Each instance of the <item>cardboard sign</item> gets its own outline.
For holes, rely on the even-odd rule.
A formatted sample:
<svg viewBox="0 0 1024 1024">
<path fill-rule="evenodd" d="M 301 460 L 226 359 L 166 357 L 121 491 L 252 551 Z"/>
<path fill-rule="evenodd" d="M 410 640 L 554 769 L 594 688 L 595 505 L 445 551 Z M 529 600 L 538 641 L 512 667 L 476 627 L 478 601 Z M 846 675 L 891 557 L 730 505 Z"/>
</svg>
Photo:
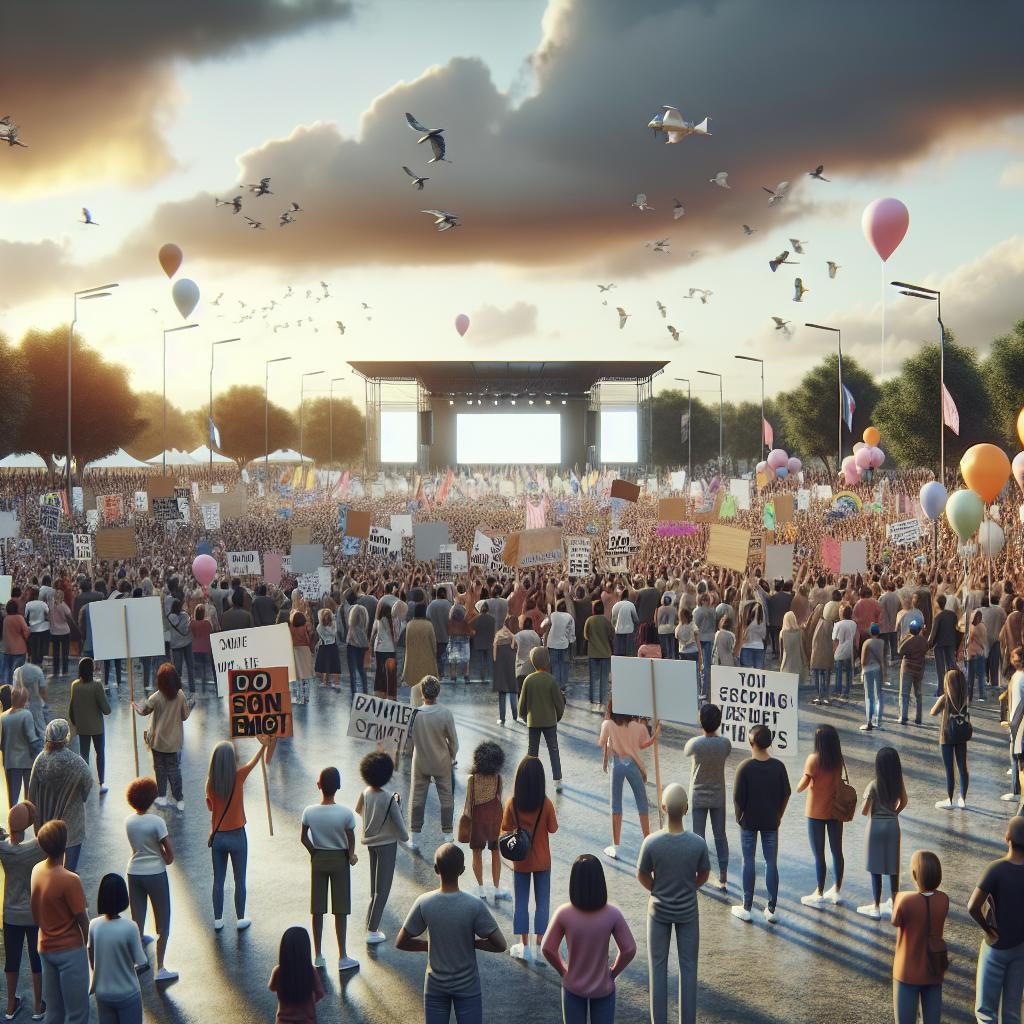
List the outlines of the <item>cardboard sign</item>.
<svg viewBox="0 0 1024 1024">
<path fill-rule="evenodd" d="M 312 543 L 311 537 L 312 531 L 310 527 L 293 527 L 291 531 L 291 545 L 293 549 L 296 546 L 308 545 Z"/>
<path fill-rule="evenodd" d="M 781 527 L 793 522 L 794 510 L 794 498 L 792 494 L 785 493 L 776 496 L 774 500 L 775 516 L 776 526 Z"/>
<path fill-rule="evenodd" d="M 769 580 L 791 580 L 793 576 L 794 545 L 790 544 L 777 545 L 772 543 L 765 549 L 765 566 L 764 577 Z"/>
<path fill-rule="evenodd" d="M 104 495 L 97 497 L 97 508 L 100 513 L 100 520 L 105 524 L 110 524 L 116 522 L 122 518 L 124 514 L 123 500 L 121 494 L 114 494 L 112 495 Z"/>
<path fill-rule="evenodd" d="M 55 532 L 60 528 L 61 510 L 59 505 L 46 504 L 40 508 L 40 519 L 41 527 L 44 532 Z"/>
<path fill-rule="evenodd" d="M 452 566 L 453 554 L 458 550 L 457 545 L 449 544 L 441 545 L 436 561 L 436 576 L 440 579 L 450 579 L 453 573 L 453 564 Z"/>
<path fill-rule="evenodd" d="M 864 540 L 842 541 L 839 571 L 843 573 L 862 573 L 867 571 L 867 542 Z"/>
<path fill-rule="evenodd" d="M 347 517 L 345 535 L 362 539 L 368 539 L 371 523 L 371 513 L 368 511 L 364 511 L 349 509 Z"/>
<path fill-rule="evenodd" d="M 640 486 L 618 479 L 612 481 L 610 492 L 610 497 L 615 498 L 619 498 L 629 502 L 635 502 L 640 498 Z"/>
<path fill-rule="evenodd" d="M 173 522 L 181 520 L 183 516 L 179 502 L 173 495 L 169 497 L 155 497 L 151 495 L 151 503 L 153 515 L 158 521 Z"/>
<path fill-rule="evenodd" d="M 341 552 L 344 557 L 357 557 L 359 556 L 362 543 L 361 539 L 357 537 L 346 536 L 342 538 Z"/>
<path fill-rule="evenodd" d="M 321 566 L 314 572 L 296 574 L 296 584 L 302 596 L 308 601 L 318 602 L 331 593 L 331 568 Z"/>
<path fill-rule="evenodd" d="M 916 518 L 887 525 L 887 533 L 889 541 L 895 545 L 914 545 L 921 539 L 921 524 Z"/>
<path fill-rule="evenodd" d="M 526 567 L 560 562 L 563 557 L 562 531 L 558 528 L 545 528 L 521 531 L 511 535 L 506 542 L 502 555 L 502 561 L 507 565 Z"/>
<path fill-rule="evenodd" d="M 692 517 L 694 521 L 698 522 L 713 523 L 719 521 L 721 509 L 725 497 L 725 493 L 723 489 L 719 488 L 714 495 L 706 495 L 703 499 L 703 504 L 700 510 L 695 512 Z"/>
<path fill-rule="evenodd" d="M 5 511 L 0 513 L 0 539 L 17 539 L 20 535 L 20 525 L 14 512 Z"/>
<path fill-rule="evenodd" d="M 138 553 L 135 529 L 131 527 L 101 528 L 97 530 L 95 542 L 95 557 L 102 559 L 127 559 L 136 557 Z"/>
<path fill-rule="evenodd" d="M 5 574 L 0 576 L 0 603 L 6 604 L 11 598 L 13 583 L 13 576 Z"/>
<path fill-rule="evenodd" d="M 470 561 L 474 565 L 489 569 L 504 568 L 501 558 L 505 543 L 504 535 L 494 537 L 477 528 L 475 532 L 473 546 L 470 556 Z"/>
<path fill-rule="evenodd" d="M 685 499 L 681 498 L 661 498 L 658 503 L 657 522 L 675 522 L 687 520 L 687 504 Z"/>
<path fill-rule="evenodd" d="M 319 544 L 304 543 L 296 544 L 294 538 L 297 531 L 293 531 L 293 542 L 291 550 L 291 556 L 292 568 L 295 573 L 304 573 L 315 572 L 323 563 L 324 559 L 323 546 Z"/>
<path fill-rule="evenodd" d="M 826 537 L 821 539 L 820 550 L 820 557 L 822 565 L 831 572 L 836 573 L 840 572 L 841 556 L 841 546 L 839 541 L 834 538 Z"/>
<path fill-rule="evenodd" d="M 280 552 L 266 552 L 263 557 L 263 577 L 265 582 L 273 586 L 280 584 L 282 576 L 282 556 Z"/>
<path fill-rule="evenodd" d="M 367 556 L 374 558 L 392 558 L 397 557 L 401 549 L 401 540 L 393 535 L 391 530 L 383 527 L 373 526 L 367 539 Z"/>
<path fill-rule="evenodd" d="M 237 551 L 226 553 L 227 572 L 231 576 L 261 576 L 260 552 L 256 551 Z"/>
<path fill-rule="evenodd" d="M 759 723 L 767 726 L 773 733 L 772 754 L 782 757 L 796 757 L 798 742 L 798 675 L 732 666 L 713 665 L 711 669 L 710 701 L 722 709 L 720 734 L 730 739 L 735 747 L 745 749 L 748 743 L 750 730 Z"/>
<path fill-rule="evenodd" d="M 449 543 L 449 529 L 447 523 L 429 522 L 427 523 L 415 523 L 413 529 L 415 544 L 415 560 L 420 561 L 428 561 L 435 560 L 439 553 L 441 545 Z"/>
<path fill-rule="evenodd" d="M 162 498 L 170 498 L 174 497 L 175 481 L 173 476 L 157 475 L 153 475 L 148 479 L 146 488 L 151 504 L 153 499 Z"/>
<path fill-rule="evenodd" d="M 697 665 L 692 661 L 634 658 L 613 656 L 611 660 L 611 674 L 614 709 L 616 713 L 642 716 L 648 718 L 654 718 L 654 698 L 656 698 L 658 720 L 695 725 L 698 721 L 697 680 Z M 653 694 L 652 698 L 652 671 L 653 675 Z"/>
<path fill-rule="evenodd" d="M 417 710 L 410 705 L 357 692 L 352 700 L 350 716 L 347 732 L 348 736 L 374 743 L 395 744 L 399 747 L 403 746 L 412 731 L 416 716 Z"/>
<path fill-rule="evenodd" d="M 390 515 L 390 524 L 391 532 L 401 538 L 413 537 L 413 523 L 411 514 Z"/>
<path fill-rule="evenodd" d="M 204 528 L 208 530 L 215 530 L 220 528 L 221 524 L 221 511 L 219 502 L 201 503 L 200 510 Z"/>
<path fill-rule="evenodd" d="M 745 572 L 747 567 L 750 534 L 749 530 L 717 524 L 710 525 L 706 559 L 709 564 L 731 569 L 738 572 Z"/>
<path fill-rule="evenodd" d="M 287 738 L 293 736 L 293 721 L 288 674 L 288 669 L 281 667 L 272 667 L 255 671 L 249 670 L 230 670 L 228 674 L 228 689 L 231 738 L 266 736 Z"/>
<path fill-rule="evenodd" d="M 570 578 L 577 578 L 590 575 L 592 571 L 591 550 L 591 542 L 589 537 L 571 537 L 567 539 L 567 550 L 568 574 Z"/>
<path fill-rule="evenodd" d="M 136 491 L 134 494 L 134 508 L 137 513 L 147 513 L 149 510 L 149 494 L 145 491 Z"/>
<path fill-rule="evenodd" d="M 255 669 L 285 666 L 288 672 L 289 681 L 295 681 L 294 659 L 290 628 L 287 623 L 211 633 L 211 646 L 219 695 L 229 684 L 229 672 L 233 669 Z"/>
<path fill-rule="evenodd" d="M 73 534 L 74 554 L 73 556 L 76 561 L 91 561 L 93 557 L 93 542 L 90 534 L 86 533 L 84 534 Z"/>
<path fill-rule="evenodd" d="M 135 657 L 164 656 L 165 652 L 163 628 L 164 624 L 162 598 L 155 596 L 90 602 L 88 613 L 92 633 L 94 656 L 97 661 Z M 124 624 L 127 613 L 127 637 Z"/>
<path fill-rule="evenodd" d="M 811 494 L 810 489 L 799 489 L 797 492 L 797 510 L 804 512 L 809 511 Z"/>
<path fill-rule="evenodd" d="M 464 574 L 468 573 L 468 552 L 464 551 L 455 551 L 452 555 L 452 570 L 454 575 Z"/>
<path fill-rule="evenodd" d="M 614 529 L 609 531 L 606 546 L 606 552 L 610 558 L 619 555 L 628 554 L 631 548 L 631 542 L 630 531 L 623 529 Z"/>
<path fill-rule="evenodd" d="M 242 517 L 246 514 L 248 497 L 246 487 L 241 482 L 229 491 L 222 485 L 214 484 L 209 491 L 200 491 L 196 500 L 198 504 L 219 504 L 221 520 L 225 521 Z"/>
<path fill-rule="evenodd" d="M 751 506 L 750 481 L 742 479 L 732 479 L 730 482 L 730 493 L 735 500 L 737 511 L 749 511 Z"/>
</svg>

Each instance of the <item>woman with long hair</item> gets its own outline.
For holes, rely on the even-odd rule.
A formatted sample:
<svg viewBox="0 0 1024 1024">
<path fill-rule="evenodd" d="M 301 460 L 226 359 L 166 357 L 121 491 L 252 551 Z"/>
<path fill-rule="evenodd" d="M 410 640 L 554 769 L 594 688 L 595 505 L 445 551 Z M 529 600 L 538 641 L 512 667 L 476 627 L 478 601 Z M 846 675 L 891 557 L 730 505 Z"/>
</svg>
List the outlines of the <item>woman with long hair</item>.
<svg viewBox="0 0 1024 1024">
<path fill-rule="evenodd" d="M 767 631 L 763 609 L 760 601 L 755 601 L 747 607 L 744 616 L 744 623 L 739 654 L 741 666 L 750 668 L 763 669 L 765 661 L 765 642 Z"/>
<path fill-rule="evenodd" d="M 299 607 L 294 607 L 287 618 L 291 637 L 295 667 L 295 703 L 304 705 L 308 703 L 310 682 L 314 677 L 313 663 L 311 649 L 311 634 L 306 613 Z"/>
<path fill-rule="evenodd" d="M 806 806 L 809 839 L 815 863 L 817 887 L 813 893 L 800 899 L 803 905 L 822 908 L 827 902 L 839 905 L 845 864 L 842 846 L 843 822 L 834 816 L 834 802 L 845 767 L 838 731 L 832 725 L 819 725 L 815 732 L 814 751 L 807 759 L 802 777 L 796 788 L 797 792 L 808 791 Z M 834 885 L 825 892 L 826 873 L 825 849 L 826 833 L 833 863 Z"/>
<path fill-rule="evenodd" d="M 518 627 L 515 617 L 509 615 L 495 634 L 493 645 L 493 676 L 492 689 L 497 694 L 499 718 L 496 723 L 503 727 L 506 721 L 506 703 L 510 709 L 513 721 L 517 721 L 518 715 L 516 695 L 517 691 L 515 657 L 515 637 Z"/>
<path fill-rule="evenodd" d="M 903 776 L 900 758 L 896 748 L 887 746 L 879 749 L 875 758 L 875 777 L 866 789 L 861 814 L 869 817 L 865 840 L 867 869 L 871 876 L 873 903 L 856 908 L 858 913 L 879 920 L 883 911 L 890 912 L 899 888 L 900 864 L 900 835 L 899 815 L 909 802 Z M 882 875 L 888 875 L 890 882 L 890 898 L 887 906 L 883 906 L 881 899 Z"/>
<path fill-rule="evenodd" d="M 310 937 L 304 927 L 292 926 L 285 930 L 280 941 L 278 963 L 272 970 L 268 987 L 278 997 L 278 1007 L 275 1019 L 276 1024 L 315 1024 L 317 1019 L 316 1004 L 324 998 L 325 991 L 318 972 L 313 968 Z"/>
<path fill-rule="evenodd" d="M 337 688 L 341 670 L 338 633 L 333 613 L 328 607 L 322 607 L 318 614 L 317 635 L 318 639 L 314 669 L 320 676 L 324 688 L 333 687 Z"/>
<path fill-rule="evenodd" d="M 804 635 L 795 613 L 790 610 L 784 614 L 779 640 L 779 644 L 781 651 L 779 671 L 796 674 L 798 678 L 798 686 L 805 681 L 806 660 L 803 641 Z"/>
<path fill-rule="evenodd" d="M 946 672 L 943 682 L 943 691 L 931 709 L 930 716 L 941 715 L 939 742 L 946 774 L 947 799 L 935 802 L 936 809 L 950 810 L 954 808 L 953 795 L 955 786 L 954 759 L 959 776 L 959 795 L 956 806 L 962 809 L 966 807 L 966 798 L 969 782 L 969 774 L 967 764 L 967 738 L 963 738 L 965 732 L 970 733 L 969 722 L 967 683 L 962 671 L 956 667 Z"/>
<path fill-rule="evenodd" d="M 974 698 L 974 686 L 977 679 L 979 699 L 983 701 L 985 696 L 985 683 L 987 668 L 988 640 L 987 630 L 983 620 L 982 609 L 975 610 L 971 619 L 968 634 L 966 652 L 968 667 L 968 700 L 972 702 Z"/>
<path fill-rule="evenodd" d="M 397 695 L 397 662 L 398 630 L 393 621 L 391 604 L 380 602 L 377 607 L 375 620 L 370 638 L 370 642 L 375 655 L 376 667 L 374 686 L 374 695 L 394 699 Z M 389 661 L 393 662 L 393 667 L 388 666 Z"/>
<path fill-rule="evenodd" d="M 166 795 L 169 786 L 179 811 L 185 810 L 179 756 L 184 740 L 183 722 L 188 719 L 194 704 L 185 698 L 178 673 L 172 663 L 164 662 L 157 671 L 156 688 L 143 704 L 133 703 L 136 713 L 142 717 L 153 715 L 153 723 L 144 735 L 151 750 L 158 792 L 155 802 L 157 806 L 167 806 L 169 802 Z"/>
<path fill-rule="evenodd" d="M 68 719 L 78 735 L 80 755 L 88 764 L 91 746 L 95 750 L 99 793 L 104 795 L 108 790 L 105 780 L 105 734 L 104 719 L 111 711 L 104 688 L 94 676 L 94 661 L 88 657 L 83 657 L 78 663 L 78 678 L 71 683 Z"/>
<path fill-rule="evenodd" d="M 718 628 L 714 636 L 710 658 L 710 665 L 716 665 L 734 666 L 736 662 L 735 655 L 736 637 L 731 628 L 731 616 L 723 615 L 718 622 Z"/>
<path fill-rule="evenodd" d="M 261 735 L 259 751 L 245 764 L 239 767 L 234 746 L 230 741 L 222 741 L 215 746 L 211 754 L 206 785 L 206 803 L 211 812 L 211 846 L 213 867 L 213 895 L 214 927 L 218 932 L 223 926 L 224 887 L 228 861 L 231 861 L 234 884 L 234 901 L 238 931 L 245 930 L 252 922 L 245 917 L 247 850 L 246 820 L 244 806 L 244 784 L 249 775 L 265 756 L 272 739 Z"/>
<path fill-rule="evenodd" d="M 362 693 L 367 694 L 367 675 L 365 661 L 369 643 L 368 633 L 369 625 L 368 611 L 364 605 L 357 603 L 355 592 L 350 589 L 346 596 L 347 608 L 347 633 L 346 650 L 347 662 L 350 678 L 350 689 L 352 697 L 356 695 L 357 675 L 361 683 Z"/>
</svg>

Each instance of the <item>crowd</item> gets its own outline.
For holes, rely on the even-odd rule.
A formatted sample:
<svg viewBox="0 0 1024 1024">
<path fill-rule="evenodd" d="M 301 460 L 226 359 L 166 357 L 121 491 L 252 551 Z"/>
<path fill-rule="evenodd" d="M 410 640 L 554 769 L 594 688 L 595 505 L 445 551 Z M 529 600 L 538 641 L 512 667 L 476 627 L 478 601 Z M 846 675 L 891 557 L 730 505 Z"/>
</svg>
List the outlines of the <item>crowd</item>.
<svg viewBox="0 0 1024 1024">
<path fill-rule="evenodd" d="M 796 547 L 791 579 L 767 580 L 755 553 L 745 573 L 707 563 L 707 522 L 686 536 L 657 536 L 657 487 L 634 503 L 539 480 L 524 493 L 449 485 L 449 501 L 431 504 L 433 487 L 348 496 L 349 509 L 370 511 L 377 525 L 413 510 L 417 521 L 446 521 L 452 543 L 472 552 L 479 529 L 494 537 L 524 529 L 524 503 L 541 497 L 566 535 L 590 536 L 592 570 L 570 577 L 566 562 L 522 570 L 489 563 L 443 579 L 435 561 L 414 559 L 414 541 L 406 540 L 402 560 L 343 557 L 335 496 L 290 496 L 256 478 L 247 483 L 248 507 L 244 515 L 207 530 L 195 509 L 172 529 L 144 515 L 133 516 L 140 558 L 85 564 L 50 559 L 38 517 L 45 479 L 0 481 L 33 552 L 8 542 L 6 572 L 13 578 L 3 618 L 0 741 L 10 808 L 8 837 L 0 843 L 4 869 L 4 942 L 10 1019 L 19 1012 L 20 950 L 28 944 L 33 1018 L 53 1023 L 87 1021 L 91 989 L 103 1021 L 142 1021 L 139 974 L 149 969 L 152 945 L 154 979 L 168 983 L 178 977 L 165 963 L 171 917 L 167 867 L 174 862 L 167 815 L 185 815 L 180 761 L 192 709 L 214 691 L 211 632 L 288 622 L 295 658 L 294 702 L 301 706 L 318 685 L 326 698 L 369 690 L 417 707 L 406 768 L 402 752 L 376 749 L 357 764 L 325 767 L 318 776 L 319 801 L 301 812 L 301 843 L 309 854 L 312 944 L 305 928 L 288 928 L 270 984 L 279 999 L 278 1021 L 312 1021 L 324 992 L 326 914 L 334 916 L 337 967 L 343 973 L 359 967 L 347 931 L 353 904 L 351 869 L 364 846 L 370 869 L 365 942 L 379 946 L 400 847 L 418 855 L 432 785 L 440 803 L 442 843 L 433 854 L 438 887 L 414 900 L 394 943 L 398 950 L 427 953 L 423 1014 L 428 1024 L 484 1018 L 476 952 L 547 964 L 562 978 L 562 1015 L 567 1024 L 615 1020 L 615 980 L 639 952 L 631 923 L 610 901 L 602 861 L 591 853 L 571 866 L 567 902 L 552 910 L 551 846 L 573 809 L 563 793 L 559 730 L 574 665 L 586 669 L 595 740 L 609 777 L 609 862 L 626 856 L 620 840 L 627 783 L 644 837 L 634 871 L 638 885 L 649 891 L 645 940 L 652 1024 L 668 1021 L 668 961 L 675 934 L 681 1023 L 698 1019 L 699 891 L 729 892 L 729 793 L 741 854 L 740 893 L 730 912 L 740 922 L 751 922 L 757 893 L 757 847 L 764 865 L 762 917 L 772 926 L 784 923 L 779 906 L 779 833 L 794 788 L 805 795 L 809 860 L 815 864 L 816 888 L 800 902 L 813 910 L 844 903 L 844 826 L 861 817 L 873 900 L 855 911 L 894 926 L 893 1013 L 897 1024 L 940 1021 L 949 897 L 943 891 L 941 858 L 925 848 L 909 858 L 912 888 L 902 890 L 900 815 L 909 805 L 898 745 L 902 731 L 938 719 L 938 760 L 947 782 L 936 806 L 943 814 L 968 805 L 971 707 L 995 700 L 1006 732 L 1006 759 L 983 756 L 973 770 L 1001 776 L 1008 767 L 1007 811 L 1019 808 L 1024 717 L 1024 579 L 1019 577 L 1021 530 L 1007 500 L 1005 551 L 989 562 L 959 551 L 948 530 L 898 548 L 888 541 L 887 524 L 901 518 L 922 480 L 915 474 L 889 474 L 859 488 L 874 510 L 834 516 L 830 500 L 816 497 L 791 523 L 764 539 L 764 505 L 779 489 L 752 496 L 734 516 L 766 542 L 788 536 Z M 131 781 L 126 793 L 127 878 L 106 873 L 95 897 L 95 918 L 75 871 L 87 846 L 87 796 L 107 792 L 103 729 L 124 666 L 92 659 L 89 606 L 97 601 L 160 595 L 164 610 L 165 658 L 142 659 L 133 712 L 144 720 L 154 775 Z M 878 748 L 873 777 L 860 796 L 849 783 L 840 734 L 833 724 L 817 726 L 812 751 L 797 778 L 773 752 L 773 732 L 759 725 L 746 734 L 749 751 L 727 783 L 730 740 L 720 735 L 721 709 L 710 698 L 713 665 L 770 666 L 799 676 L 803 700 L 820 708 L 864 697 L 863 731 L 892 730 L 892 744 Z M 659 724 L 616 712 L 612 656 L 682 659 L 695 662 L 700 693 L 700 733 L 688 740 L 689 785 L 670 781 L 657 796 L 665 826 L 652 832 L 647 794 L 647 752 L 660 736 Z M 966 909 L 982 930 L 975 993 L 978 1022 L 1018 1020 L 1024 986 L 1024 816 L 1000 829 L 1007 855 L 983 869 Z M 244 764 L 228 741 L 211 750 L 206 795 L 213 881 L 211 927 L 223 928 L 229 864 L 236 929 L 247 929 L 245 784 L 275 744 L 265 740 Z M 188 573 L 198 544 L 207 542 L 221 566 L 237 550 L 288 551 L 294 527 L 308 527 L 331 569 L 330 590 L 303 595 L 287 570 L 279 581 L 221 577 L 201 588 Z M 500 727 L 523 721 L 529 750 L 503 789 L 506 750 L 487 740 L 473 749 L 462 814 L 455 815 L 456 765 L 461 754 L 452 691 L 475 681 L 491 686 Z M 862 570 L 840 574 L 820 557 L 822 538 L 868 540 L 868 559 Z M 629 571 L 608 566 L 604 536 L 612 525 L 630 531 Z M 342 773 L 358 770 L 366 787 L 352 810 L 337 802 Z M 129 496 L 146 482 L 112 475 L 97 484 Z M 490 908 L 510 900 L 512 933 L 506 938 Z M 229 470 L 200 475 L 203 488 L 236 483 Z M 68 688 L 66 719 L 50 713 L 56 694 Z M 717 864 L 715 880 L 705 839 L 709 819 Z M 407 805 L 392 779 L 408 772 Z M 896 689 L 896 714 L 886 713 L 886 689 Z M 463 884 L 468 846 L 473 882 Z M 150 907 L 157 936 L 144 932 Z"/>
</svg>

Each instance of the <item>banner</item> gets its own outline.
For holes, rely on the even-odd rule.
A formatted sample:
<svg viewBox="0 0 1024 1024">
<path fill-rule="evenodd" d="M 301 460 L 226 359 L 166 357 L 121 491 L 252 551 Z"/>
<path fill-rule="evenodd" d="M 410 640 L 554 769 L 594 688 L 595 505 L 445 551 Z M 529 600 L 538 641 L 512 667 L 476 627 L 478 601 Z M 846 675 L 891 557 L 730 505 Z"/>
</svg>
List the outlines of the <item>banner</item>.
<svg viewBox="0 0 1024 1024">
<path fill-rule="evenodd" d="M 590 575 L 592 571 L 591 554 L 591 544 L 590 537 L 570 537 L 567 541 L 568 576 L 577 578 Z"/>
<path fill-rule="evenodd" d="M 733 666 L 712 665 L 710 701 L 722 709 L 721 735 L 731 740 L 735 747 L 745 749 L 748 743 L 750 730 L 757 725 L 766 725 L 773 734 L 772 754 L 783 757 L 796 757 L 798 742 L 798 705 L 797 696 L 799 675 L 792 673 L 774 672 Z"/>
<path fill-rule="evenodd" d="M 560 562 L 563 557 L 562 530 L 555 528 L 521 531 L 510 535 L 506 542 L 502 555 L 502 561 L 507 565 L 525 567 Z"/>
<path fill-rule="evenodd" d="M 256 736 L 289 737 L 293 734 L 292 709 L 287 667 L 274 667 L 258 670 L 230 670 L 228 674 L 230 729 L 231 739 Z"/>
<path fill-rule="evenodd" d="M 262 572 L 259 551 L 235 551 L 226 553 L 227 572 L 231 576 L 260 576 Z"/>
<path fill-rule="evenodd" d="M 356 692 L 352 700 L 347 736 L 375 743 L 395 744 L 402 748 L 412 731 L 417 710 L 407 704 Z"/>
<path fill-rule="evenodd" d="M 916 518 L 904 521 L 888 524 L 887 533 L 889 541 L 895 545 L 914 545 L 921 539 L 921 524 Z"/>
</svg>

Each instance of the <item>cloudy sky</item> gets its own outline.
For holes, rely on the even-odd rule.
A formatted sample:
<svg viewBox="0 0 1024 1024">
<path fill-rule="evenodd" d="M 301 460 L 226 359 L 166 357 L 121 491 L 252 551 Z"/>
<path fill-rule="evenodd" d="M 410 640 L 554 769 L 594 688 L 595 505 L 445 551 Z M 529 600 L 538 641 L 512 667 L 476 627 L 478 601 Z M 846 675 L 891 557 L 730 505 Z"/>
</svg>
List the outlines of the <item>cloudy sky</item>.
<svg viewBox="0 0 1024 1024">
<path fill-rule="evenodd" d="M 881 287 L 899 277 L 942 288 L 946 323 L 979 351 L 1024 314 L 1024 77 L 1019 73 L 1024 7 L 1009 2 L 788 0 L 429 0 L 178 0 L 173 4 L 38 0 L 5 9 L 0 105 L 17 122 L 28 149 L 0 147 L 0 331 L 10 336 L 68 321 L 73 290 L 119 280 L 116 297 L 81 306 L 82 335 L 127 366 L 140 390 L 160 387 L 160 328 L 182 324 L 155 256 L 161 243 L 177 242 L 203 298 L 192 319 L 202 327 L 171 340 L 167 390 L 174 403 L 190 408 L 205 402 L 209 341 L 241 335 L 218 356 L 218 383 L 262 383 L 265 358 L 292 356 L 274 372 L 273 397 L 296 404 L 300 373 L 324 369 L 340 391 L 363 397 L 345 363 L 359 358 L 661 358 L 673 360 L 659 386 L 703 368 L 724 373 L 727 398 L 755 398 L 758 379 L 734 354 L 765 357 L 769 392 L 788 386 L 829 348 L 827 336 L 803 329 L 775 332 L 771 316 L 841 325 L 846 348 L 876 372 L 881 368 L 884 314 L 886 371 L 936 335 L 932 310 Z M 861 235 L 861 211 L 873 198 L 899 196 L 911 210 L 910 233 L 885 268 Z M 665 147 L 645 126 L 662 103 L 675 104 L 690 121 L 710 116 L 712 135 Z M 404 121 L 404 111 L 446 132 L 450 164 L 433 164 Z M 214 203 L 269 175 L 273 196 L 245 196 L 242 216 Z M 800 267 L 767 268 L 791 237 L 806 241 Z M 421 209 L 454 210 L 464 226 L 439 235 Z M 761 187 L 793 182 L 787 201 L 771 209 Z M 430 177 L 423 193 L 413 190 L 402 164 Z M 294 224 L 279 228 L 278 217 L 295 200 L 302 208 Z M 809 289 L 800 306 L 792 301 L 797 272 Z M 464 311 L 473 322 L 463 340 L 452 323 Z M 707 305 L 685 297 L 691 287 L 712 290 Z M 668 236 L 669 253 L 656 254 L 643 243 Z M 708 182 L 721 169 L 729 172 L 729 192 Z M 631 203 L 642 190 L 654 210 L 640 213 Z M 98 227 L 80 223 L 81 206 L 89 206 Z M 616 282 L 604 306 L 596 283 Z M 622 331 L 614 308 L 620 303 L 631 317 Z M 247 229 L 244 214 L 263 221 L 266 230 Z M 821 162 L 830 183 L 807 176 Z M 676 197 L 687 213 L 672 220 Z M 825 261 L 841 265 L 830 281 Z"/>
</svg>

